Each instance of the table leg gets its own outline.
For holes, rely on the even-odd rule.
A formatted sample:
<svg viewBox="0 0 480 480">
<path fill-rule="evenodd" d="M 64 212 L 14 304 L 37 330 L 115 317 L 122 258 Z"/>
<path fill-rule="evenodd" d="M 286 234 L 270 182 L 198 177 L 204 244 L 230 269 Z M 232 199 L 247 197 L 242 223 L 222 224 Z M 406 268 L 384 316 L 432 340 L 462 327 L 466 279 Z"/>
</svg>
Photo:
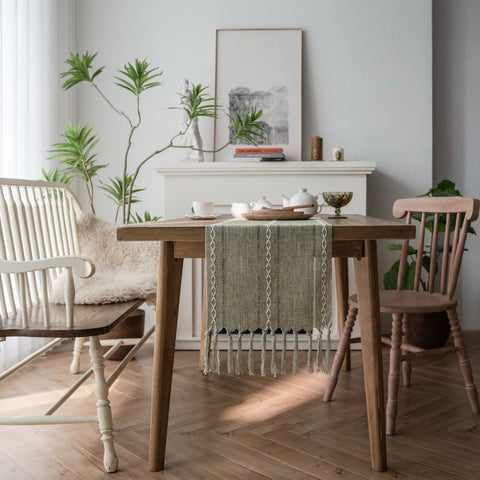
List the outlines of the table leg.
<svg viewBox="0 0 480 480">
<path fill-rule="evenodd" d="M 180 293 L 183 259 L 174 259 L 174 242 L 161 242 L 156 305 L 153 370 L 150 431 L 149 466 L 150 471 L 164 470 L 164 466 L 169 409 L 173 368 Z"/>
<path fill-rule="evenodd" d="M 348 311 L 349 282 L 348 281 L 348 258 L 344 257 L 334 257 L 336 285 L 337 307 L 337 315 L 339 331 L 339 338 L 342 335 Z M 351 371 L 350 348 L 348 348 L 345 353 L 342 369 L 345 371 Z"/>
<path fill-rule="evenodd" d="M 205 273 L 203 282 L 202 305 L 201 331 L 200 338 L 200 343 L 199 366 L 199 371 L 204 372 L 205 348 L 205 343 L 207 335 L 206 331 L 207 327 L 207 305 L 206 282 L 206 273 Z"/>
<path fill-rule="evenodd" d="M 382 354 L 380 317 L 378 291 L 378 274 L 376 244 L 375 240 L 365 241 L 365 257 L 354 259 L 357 294 L 358 294 L 360 329 L 362 348 L 362 354 L 370 447 L 372 469 L 376 471 L 386 471 L 386 453 L 385 410 L 383 383 Z"/>
</svg>

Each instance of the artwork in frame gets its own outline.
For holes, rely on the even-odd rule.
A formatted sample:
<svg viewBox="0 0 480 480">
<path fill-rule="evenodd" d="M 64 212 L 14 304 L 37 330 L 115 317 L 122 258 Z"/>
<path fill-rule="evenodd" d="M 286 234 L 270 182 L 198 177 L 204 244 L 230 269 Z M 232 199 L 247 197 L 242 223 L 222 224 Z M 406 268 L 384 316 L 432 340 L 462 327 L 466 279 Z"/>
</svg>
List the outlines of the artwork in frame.
<svg viewBox="0 0 480 480">
<path fill-rule="evenodd" d="M 263 112 L 261 120 L 265 123 L 264 139 L 259 139 L 258 147 L 281 147 L 287 160 L 301 160 L 301 133 L 302 33 L 302 29 L 288 29 L 217 29 L 216 34 L 216 59 L 215 96 L 219 105 L 230 115 L 238 112 L 249 111 L 254 105 Z M 215 120 L 214 135 L 214 144 L 216 149 L 228 142 L 234 131 L 228 116 L 222 116 Z M 235 142 L 214 155 L 214 161 L 230 161 L 236 148 L 246 146 Z"/>
</svg>

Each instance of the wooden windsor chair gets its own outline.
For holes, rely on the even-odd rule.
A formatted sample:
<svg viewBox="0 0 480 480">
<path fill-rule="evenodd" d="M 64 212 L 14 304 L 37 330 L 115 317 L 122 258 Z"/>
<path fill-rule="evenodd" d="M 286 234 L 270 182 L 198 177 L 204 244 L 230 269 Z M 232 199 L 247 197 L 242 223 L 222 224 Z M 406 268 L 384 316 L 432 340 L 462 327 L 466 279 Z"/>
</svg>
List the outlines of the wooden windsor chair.
<svg viewBox="0 0 480 480">
<path fill-rule="evenodd" d="M 386 411 L 386 427 L 387 435 L 394 435 L 398 404 L 398 391 L 401 363 L 403 367 L 403 378 L 405 387 L 410 385 L 411 369 L 411 361 L 422 357 L 456 352 L 465 383 L 467 395 L 474 413 L 479 413 L 479 400 L 465 344 L 463 340 L 456 309 L 457 301 L 453 297 L 457 283 L 468 230 L 471 221 L 476 220 L 479 214 L 479 200 L 461 197 L 420 197 L 397 200 L 393 205 L 393 215 L 397 218 L 406 218 L 406 223 L 410 225 L 416 213 L 420 215 L 420 223 L 418 235 L 417 260 L 424 257 L 426 239 L 430 235 L 430 266 L 425 291 L 420 291 L 422 268 L 422 261 L 416 262 L 414 273 L 414 290 L 402 290 L 408 272 L 407 263 L 409 240 L 405 240 L 402 246 L 398 277 L 398 290 L 379 291 L 380 312 L 392 314 L 392 326 L 391 335 L 382 337 L 382 341 L 390 346 L 390 360 L 388 380 L 388 397 Z M 409 343 L 409 315 L 430 313 L 447 311 L 454 345 L 440 348 L 425 349 Z M 356 294 L 349 297 L 349 308 L 343 331 L 332 366 L 326 390 L 324 394 L 324 401 L 330 401 L 334 392 L 345 355 L 351 342 L 359 339 L 351 339 L 351 333 L 358 311 L 358 303 Z M 442 243 L 440 232 L 443 221 L 445 226 Z M 436 279 L 436 272 L 440 272 L 440 279 Z M 437 252 L 442 244 L 441 253 Z"/>
<path fill-rule="evenodd" d="M 76 227 L 76 218 L 81 212 L 81 208 L 70 190 L 62 183 L 8 179 L 0 179 L 0 341 L 10 337 L 41 337 L 52 339 L 38 350 L 0 374 L 0 381 L 66 339 L 77 339 L 71 368 L 71 373 L 78 373 L 80 365 L 80 352 L 85 338 L 89 338 L 91 366 L 62 397 L 42 414 L 19 417 L 0 417 L 0 425 L 22 425 L 68 423 L 98 422 L 104 447 L 104 464 L 106 472 L 115 472 L 119 465 L 113 442 L 113 425 L 108 390 L 129 361 L 152 333 L 153 328 L 141 339 L 107 379 L 104 374 L 104 360 L 124 344 L 121 339 L 103 355 L 99 335 L 107 333 L 124 320 L 145 301 L 138 300 L 100 305 L 74 305 L 75 293 L 73 274 L 83 277 L 94 275 L 95 268 L 91 261 L 78 255 L 79 249 Z M 97 400 L 97 415 L 53 415 L 58 408 L 73 394 L 93 372 L 95 383 L 95 393 Z M 50 298 L 53 281 L 65 271 L 65 304 L 53 303 Z"/>
</svg>

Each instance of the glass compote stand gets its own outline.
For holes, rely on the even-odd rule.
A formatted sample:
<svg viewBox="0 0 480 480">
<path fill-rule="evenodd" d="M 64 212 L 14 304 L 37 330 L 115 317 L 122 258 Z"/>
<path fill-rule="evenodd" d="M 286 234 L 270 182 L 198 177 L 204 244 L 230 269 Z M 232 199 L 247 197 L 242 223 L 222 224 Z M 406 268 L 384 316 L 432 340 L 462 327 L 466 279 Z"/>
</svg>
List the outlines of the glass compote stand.
<svg viewBox="0 0 480 480">
<path fill-rule="evenodd" d="M 341 215 L 341 208 L 346 206 L 351 200 L 353 196 L 353 192 L 323 192 L 323 198 L 327 205 L 331 206 L 331 207 L 335 208 L 335 215 L 327 217 L 333 219 L 337 219 L 348 218 L 345 216 Z"/>
</svg>

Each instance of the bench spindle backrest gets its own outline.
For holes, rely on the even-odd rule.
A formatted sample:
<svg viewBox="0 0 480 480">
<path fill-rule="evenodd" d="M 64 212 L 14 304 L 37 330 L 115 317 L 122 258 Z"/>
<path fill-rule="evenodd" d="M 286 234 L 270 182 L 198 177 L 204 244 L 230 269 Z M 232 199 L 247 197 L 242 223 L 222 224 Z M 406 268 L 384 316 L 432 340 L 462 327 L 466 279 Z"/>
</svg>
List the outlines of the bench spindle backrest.
<svg viewBox="0 0 480 480">
<path fill-rule="evenodd" d="M 0 258 L 4 260 L 27 261 L 66 255 L 78 255 L 78 244 L 75 219 L 80 209 L 78 202 L 71 191 L 62 183 L 9 179 L 0 179 Z M 0 315 L 5 318 L 9 312 L 22 314 L 22 322 L 24 327 L 28 326 L 28 318 L 27 311 L 32 305 L 40 303 L 44 305 L 45 326 L 48 326 L 48 295 L 53 282 L 64 269 L 58 268 L 51 268 L 37 272 L 1 274 L 0 283 Z"/>
</svg>

